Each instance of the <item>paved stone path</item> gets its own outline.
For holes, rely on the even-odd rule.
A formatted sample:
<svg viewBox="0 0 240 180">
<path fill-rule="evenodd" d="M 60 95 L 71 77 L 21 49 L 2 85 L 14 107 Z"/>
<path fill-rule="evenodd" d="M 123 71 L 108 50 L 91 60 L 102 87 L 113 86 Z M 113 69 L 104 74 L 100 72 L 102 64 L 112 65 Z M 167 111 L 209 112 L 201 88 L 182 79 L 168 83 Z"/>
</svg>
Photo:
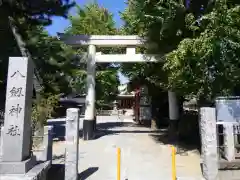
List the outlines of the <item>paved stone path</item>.
<svg viewBox="0 0 240 180">
<path fill-rule="evenodd" d="M 171 180 L 171 149 L 169 145 L 165 145 L 159 142 L 156 142 L 152 136 L 159 135 L 159 132 L 152 132 L 149 128 L 137 127 L 130 118 L 121 119 L 110 117 L 98 117 L 98 127 L 100 130 L 98 134 L 98 139 L 90 141 L 84 141 L 80 140 L 79 169 L 80 175 L 80 179 L 97 180 L 116 180 L 117 154 L 117 147 L 120 147 L 122 152 L 121 179 L 136 180 Z M 200 157 L 196 150 L 192 150 L 183 155 L 177 155 L 176 159 L 178 179 L 193 180 L 191 179 L 201 180 Z M 58 142 L 54 144 L 54 152 L 55 158 L 54 163 L 64 163 L 64 142 Z"/>
</svg>

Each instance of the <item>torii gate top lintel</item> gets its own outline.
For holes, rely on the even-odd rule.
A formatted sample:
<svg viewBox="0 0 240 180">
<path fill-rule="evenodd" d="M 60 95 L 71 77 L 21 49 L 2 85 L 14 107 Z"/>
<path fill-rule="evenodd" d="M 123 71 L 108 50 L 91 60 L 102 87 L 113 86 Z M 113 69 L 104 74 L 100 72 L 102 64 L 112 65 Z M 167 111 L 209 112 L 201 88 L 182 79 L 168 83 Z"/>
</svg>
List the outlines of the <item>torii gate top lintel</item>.
<svg viewBox="0 0 240 180">
<path fill-rule="evenodd" d="M 69 35 L 61 33 L 58 33 L 59 39 L 64 41 L 65 43 L 74 47 L 89 45 L 95 45 L 101 47 L 109 47 L 120 46 L 124 47 L 133 46 L 140 46 L 144 45 L 144 39 L 136 35 L 123 35 L 125 36 L 117 35 Z"/>
<path fill-rule="evenodd" d="M 136 35 L 128 35 L 124 36 L 118 35 L 69 35 L 61 33 L 58 33 L 58 38 L 67 44 L 70 45 L 74 47 L 87 46 L 94 45 L 92 46 L 105 47 L 126 47 L 126 54 L 103 54 L 99 53 L 95 54 L 95 61 L 99 63 L 103 63 L 112 62 L 119 63 L 124 62 L 128 63 L 145 62 L 155 62 L 157 61 L 156 57 L 159 55 L 156 55 L 136 54 L 136 46 L 143 46 L 145 41 L 144 39 Z"/>
</svg>

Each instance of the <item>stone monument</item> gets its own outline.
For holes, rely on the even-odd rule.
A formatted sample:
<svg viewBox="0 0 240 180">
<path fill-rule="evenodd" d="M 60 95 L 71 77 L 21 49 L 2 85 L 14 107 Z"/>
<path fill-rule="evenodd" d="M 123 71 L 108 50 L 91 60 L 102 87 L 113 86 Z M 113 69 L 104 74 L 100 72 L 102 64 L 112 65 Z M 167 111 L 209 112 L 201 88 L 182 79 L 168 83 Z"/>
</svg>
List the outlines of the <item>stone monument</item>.
<svg viewBox="0 0 240 180">
<path fill-rule="evenodd" d="M 152 114 L 151 113 L 151 98 L 149 97 L 148 88 L 148 87 L 144 85 L 145 86 L 140 87 L 140 101 L 139 118 L 140 121 L 144 121 L 142 122 L 146 125 L 150 125 L 151 123 Z"/>
<path fill-rule="evenodd" d="M 218 180 L 218 157 L 217 146 L 216 125 L 216 115 L 215 108 L 207 107 L 203 107 L 201 108 L 200 109 L 200 120 L 199 124 L 200 126 L 201 142 L 202 146 L 201 149 L 202 159 L 202 163 L 203 177 L 207 180 Z"/>
<path fill-rule="evenodd" d="M 8 74 L 7 81 L 6 102 L 5 109 L 4 130 L 2 134 L 3 135 L 2 140 L 3 150 L 2 158 L 0 164 L 0 174 L 23 174 L 29 171 L 36 163 L 35 157 L 31 155 L 31 111 L 32 107 L 33 77 L 33 66 L 32 61 L 25 57 L 10 57 L 9 59 Z"/>
</svg>

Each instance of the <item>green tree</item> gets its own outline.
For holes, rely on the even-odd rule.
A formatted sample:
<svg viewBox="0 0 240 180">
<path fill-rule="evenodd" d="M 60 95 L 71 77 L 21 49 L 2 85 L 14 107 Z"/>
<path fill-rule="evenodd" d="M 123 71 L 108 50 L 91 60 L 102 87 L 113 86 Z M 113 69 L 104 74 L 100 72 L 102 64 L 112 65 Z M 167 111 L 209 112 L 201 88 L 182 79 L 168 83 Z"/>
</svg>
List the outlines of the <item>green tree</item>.
<svg viewBox="0 0 240 180">
<path fill-rule="evenodd" d="M 41 1 L 24 1 L 20 0 L 16 1 L 9 1 L 3 0 L 0 6 L 0 36 L 1 40 L 0 61 L 0 80 L 1 90 L 4 91 L 6 84 L 6 79 L 8 60 L 9 56 L 35 56 L 34 60 L 41 61 L 44 56 L 46 62 L 49 57 L 45 56 L 45 52 L 40 50 L 43 47 L 37 46 L 44 42 L 39 42 L 47 37 L 46 32 L 43 39 L 39 38 L 44 33 L 41 26 L 51 24 L 51 16 L 62 16 L 66 17 L 69 8 L 74 5 L 65 0 L 56 2 L 57 1 L 49 1 L 45 0 Z M 37 67 L 37 69 L 44 69 L 47 67 Z M 32 43 L 34 40 L 36 44 Z M 45 43 L 45 50 L 47 49 Z"/>
<path fill-rule="evenodd" d="M 196 30 L 202 32 L 193 38 L 188 38 L 181 41 L 177 49 L 168 54 L 166 58 L 165 69 L 168 74 L 169 86 L 174 89 L 180 92 L 178 93 L 183 93 L 192 97 L 197 97 L 201 103 L 208 101 L 212 102 L 217 95 L 233 95 L 235 86 L 239 85 L 240 73 L 240 61 L 239 57 L 240 49 L 240 33 L 239 28 L 240 20 L 240 6 L 230 1 L 219 1 L 216 2 L 212 11 L 202 16 L 199 27 L 195 28 Z"/>
<path fill-rule="evenodd" d="M 83 7 L 77 7 L 77 15 L 70 18 L 71 23 L 70 27 L 66 29 L 66 33 L 72 35 L 82 34 L 89 35 L 114 35 L 117 33 L 117 29 L 115 27 L 115 23 L 113 20 L 113 15 L 106 9 L 102 7 L 95 3 L 90 3 Z M 117 74 L 117 68 L 111 63 L 103 63 L 97 64 L 96 73 L 96 88 L 97 106 L 101 105 L 106 104 L 112 101 L 113 97 L 115 97 L 118 92 L 118 88 L 119 82 Z M 85 92 L 86 88 L 86 64 L 82 62 L 76 60 L 76 69 L 72 69 L 74 70 L 72 82 L 73 82 L 73 87 L 75 87 L 78 92 Z M 86 53 L 87 49 L 85 47 L 77 48 L 77 56 L 84 60 Z M 101 52 L 104 54 L 110 54 L 115 51 L 111 48 L 97 48 L 97 52 Z"/>
<path fill-rule="evenodd" d="M 127 7 L 124 12 L 120 13 L 125 23 L 122 31 L 127 34 L 136 34 L 146 39 L 147 40 L 145 46 L 143 50 L 144 53 L 155 54 L 159 54 L 163 56 L 168 53 L 177 48 L 180 41 L 187 37 L 192 37 L 194 33 L 187 28 L 186 22 L 192 23 L 196 16 L 197 18 L 201 12 L 201 7 L 210 7 L 211 3 L 206 0 L 196 1 L 180 1 L 172 0 L 160 1 L 152 0 L 148 1 L 140 0 L 129 0 L 127 3 Z M 122 69 L 125 74 L 132 76 L 139 76 L 140 73 L 142 76 L 147 78 L 148 81 L 158 86 L 167 88 L 168 83 L 166 73 L 161 70 L 164 64 L 163 62 L 160 62 L 164 59 L 162 57 L 159 62 L 155 64 L 150 64 L 146 66 L 145 64 L 134 64 L 134 68 L 132 68 L 128 65 L 123 65 Z"/>
<path fill-rule="evenodd" d="M 42 79 L 42 86 L 44 87 L 44 91 L 47 92 L 57 94 L 62 93 L 66 93 L 71 92 L 71 87 L 70 89 L 68 80 L 71 75 L 71 68 L 75 68 L 74 67 L 71 62 L 74 54 L 73 50 L 55 37 L 49 36 L 47 32 L 43 28 L 42 26 L 38 26 L 34 29 L 29 30 L 28 35 L 33 38 L 29 39 L 28 44 L 28 48 L 31 54 L 33 60 L 35 64 Z"/>
<path fill-rule="evenodd" d="M 129 0 L 127 9 L 121 14 L 126 24 L 123 30 L 127 33 L 135 33 L 146 38 L 146 53 L 162 54 L 161 63 L 160 62 L 153 66 L 139 67 L 135 65 L 131 74 L 137 75 L 140 71 L 151 82 L 166 89 L 171 89 L 178 92 L 179 95 L 183 95 L 187 97 L 196 97 L 199 99 L 206 99 L 211 100 L 217 95 L 232 94 L 234 88 L 238 82 L 238 39 L 239 35 L 237 29 L 239 23 L 237 18 L 239 18 L 238 9 L 240 3 L 237 1 L 206 0 L 196 1 L 185 0 L 187 1 L 177 1 L 173 0 L 159 1 L 152 0 L 148 1 L 140 0 Z"/>
<path fill-rule="evenodd" d="M 37 25 L 47 25 L 51 24 L 51 16 L 66 16 L 69 9 L 74 5 L 66 0 L 58 1 L 51 1 L 45 0 L 41 1 L 19 0 L 11 0 L 13 1 L 2 0 L 0 7 L 0 26 L 1 32 L 0 30 L 1 48 L 0 54 L 1 66 L 1 74 L 0 79 L 3 80 L 6 74 L 6 70 L 7 60 L 9 56 L 19 56 L 21 49 L 20 44 L 17 44 L 16 39 L 17 41 L 20 37 L 24 43 L 27 44 L 27 40 L 34 38 L 28 36 L 27 30 L 34 28 Z M 13 35 L 13 30 L 15 32 Z"/>
<path fill-rule="evenodd" d="M 50 37 L 43 29 L 43 26 L 51 24 L 51 16 L 60 16 L 67 17 L 68 10 L 74 5 L 74 3 L 70 3 L 66 0 L 58 1 L 50 1 L 46 0 L 40 1 L 31 1 L 29 0 L 25 1 L 21 0 L 9 1 L 3 0 L 0 6 L 0 36 L 1 40 L 0 45 L 1 45 L 0 56 L 0 88 L 2 96 L 1 99 L 2 101 L 1 108 L 4 108 L 4 104 L 6 85 L 6 80 L 8 61 L 9 56 L 26 56 L 32 59 L 36 66 L 37 74 L 41 77 L 43 89 L 41 99 L 34 102 L 33 119 L 39 119 L 35 107 L 40 107 L 46 100 L 47 104 L 51 104 L 52 99 L 57 99 L 54 97 L 62 91 L 67 91 L 66 87 L 68 87 L 67 82 L 67 68 L 68 64 L 67 59 L 68 54 L 66 53 L 71 51 L 65 51 L 66 47 L 54 37 Z M 47 120 L 50 110 L 49 108 L 46 113 L 38 112 L 45 115 L 42 119 Z M 64 49 L 65 55 L 63 52 Z"/>
</svg>

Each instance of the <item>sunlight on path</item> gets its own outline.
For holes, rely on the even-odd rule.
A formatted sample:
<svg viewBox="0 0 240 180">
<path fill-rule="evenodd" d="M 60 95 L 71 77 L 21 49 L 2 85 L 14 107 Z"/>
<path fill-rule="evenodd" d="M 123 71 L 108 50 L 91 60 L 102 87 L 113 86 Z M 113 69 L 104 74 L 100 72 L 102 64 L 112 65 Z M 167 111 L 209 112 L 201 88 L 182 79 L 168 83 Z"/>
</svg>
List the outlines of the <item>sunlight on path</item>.
<svg viewBox="0 0 240 180">
<path fill-rule="evenodd" d="M 121 179 L 136 180 L 171 180 L 171 149 L 169 145 L 165 145 L 159 142 L 157 142 L 148 134 L 151 133 L 150 128 L 139 127 L 135 126 L 131 119 L 120 119 L 112 117 L 98 117 L 98 128 L 103 129 L 99 133 L 98 139 L 90 141 L 86 141 L 80 140 L 79 169 L 82 179 L 95 180 L 115 180 L 117 172 L 117 148 L 120 146 L 122 153 Z M 177 173 L 179 177 L 189 177 L 188 179 L 194 179 L 199 180 L 201 179 L 200 160 L 199 154 L 195 150 L 187 152 L 187 155 L 177 155 L 176 159 L 177 169 Z M 64 152 L 64 142 L 54 144 L 54 154 L 59 158 Z M 124 126 L 119 124 L 120 122 L 124 122 Z M 60 158 L 54 162 L 60 162 Z"/>
</svg>

